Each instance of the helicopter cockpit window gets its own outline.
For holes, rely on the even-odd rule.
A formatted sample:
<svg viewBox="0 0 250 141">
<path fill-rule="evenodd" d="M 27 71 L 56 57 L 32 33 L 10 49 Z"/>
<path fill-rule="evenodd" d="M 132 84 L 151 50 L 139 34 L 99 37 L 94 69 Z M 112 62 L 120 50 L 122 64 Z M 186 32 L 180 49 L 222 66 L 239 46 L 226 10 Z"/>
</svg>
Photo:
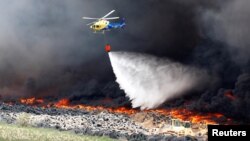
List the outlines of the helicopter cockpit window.
<svg viewBox="0 0 250 141">
<path fill-rule="evenodd" d="M 99 28 L 101 26 L 97 25 L 96 24 L 96 28 Z"/>
</svg>

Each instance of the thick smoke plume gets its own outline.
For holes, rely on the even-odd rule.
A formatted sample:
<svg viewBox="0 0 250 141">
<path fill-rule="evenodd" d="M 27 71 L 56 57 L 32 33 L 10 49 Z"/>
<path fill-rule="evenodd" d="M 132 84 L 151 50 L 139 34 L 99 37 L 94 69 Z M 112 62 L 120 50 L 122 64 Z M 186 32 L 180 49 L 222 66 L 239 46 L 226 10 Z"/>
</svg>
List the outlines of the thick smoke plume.
<svg viewBox="0 0 250 141">
<path fill-rule="evenodd" d="M 0 40 L 0 97 L 5 98 L 27 97 L 34 96 L 39 97 L 59 95 L 63 97 L 69 95 L 88 97 L 93 99 L 102 98 L 108 96 L 113 97 L 123 92 L 116 92 L 116 86 L 113 93 L 105 94 L 99 91 L 105 88 L 106 84 L 113 84 L 114 76 L 106 55 L 101 48 L 104 46 L 103 36 L 94 34 L 89 29 L 86 25 L 89 21 L 81 20 L 83 16 L 101 17 L 112 9 L 117 10 L 112 16 L 126 17 L 127 26 L 123 31 L 116 30 L 109 32 L 105 38 L 107 42 L 116 47 L 117 50 L 125 50 L 141 52 L 145 52 L 156 55 L 178 59 L 182 59 L 186 57 L 188 52 L 197 44 L 198 35 L 194 21 L 189 19 L 194 19 L 194 10 L 197 4 L 193 3 L 183 3 L 178 0 L 161 1 L 143 0 L 134 1 L 134 0 L 119 1 L 115 0 L 77 0 L 73 1 L 65 0 L 42 0 L 38 1 L 28 0 L 15 0 L 11 1 L 3 0 L 0 3 Z M 184 8 L 186 12 L 182 12 Z M 157 50 L 154 46 L 158 46 Z"/>
<path fill-rule="evenodd" d="M 117 81 L 130 99 L 134 108 L 139 107 L 142 109 L 149 109 L 157 107 L 166 101 L 179 96 L 186 93 L 190 90 L 199 88 L 206 82 L 207 78 L 206 72 L 193 67 L 186 66 L 166 59 L 162 59 L 152 56 L 143 54 L 123 52 L 111 52 L 109 54 L 112 66 L 115 74 L 117 78 Z"/>
<path fill-rule="evenodd" d="M 227 49 L 231 54 L 232 59 L 238 63 L 241 64 L 246 64 L 249 60 L 250 48 L 249 50 L 250 40 L 250 28 L 249 30 L 250 18 L 249 11 L 250 1 L 248 0 L 233 0 L 231 1 L 227 1 L 221 2 L 220 10 L 209 9 L 211 10 L 206 9 L 203 13 L 204 13 L 202 17 L 203 19 L 203 25 L 207 28 L 206 32 L 209 33 L 209 36 L 214 39 L 221 42 L 225 43 L 227 45 Z"/>
<path fill-rule="evenodd" d="M 202 16 L 202 25 L 205 30 L 204 34 L 211 40 L 204 42 L 202 46 L 197 47 L 194 52 L 195 56 L 194 60 L 208 69 L 214 71 L 217 75 L 220 81 L 216 89 L 208 89 L 202 93 L 198 100 L 195 100 L 193 107 L 197 110 L 207 112 L 219 112 L 224 114 L 229 117 L 233 117 L 235 119 L 249 123 L 250 119 L 250 113 L 249 109 L 250 105 L 250 68 L 249 70 L 250 62 L 250 52 L 249 48 L 250 42 L 250 34 L 249 29 L 250 19 L 249 15 L 250 9 L 249 10 L 250 1 L 246 0 L 233 0 L 229 1 L 218 2 L 220 3 L 219 9 L 205 9 Z"/>
</svg>

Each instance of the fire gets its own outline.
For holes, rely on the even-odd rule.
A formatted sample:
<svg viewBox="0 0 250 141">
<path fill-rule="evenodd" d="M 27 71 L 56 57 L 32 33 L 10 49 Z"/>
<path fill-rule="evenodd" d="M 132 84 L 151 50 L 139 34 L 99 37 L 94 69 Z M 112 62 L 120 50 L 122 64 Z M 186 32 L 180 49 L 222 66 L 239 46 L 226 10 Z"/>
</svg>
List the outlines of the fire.
<svg viewBox="0 0 250 141">
<path fill-rule="evenodd" d="M 180 108 L 176 109 L 172 109 L 168 110 L 164 109 L 157 110 L 155 111 L 164 115 L 170 115 L 174 118 L 175 118 L 185 121 L 190 121 L 194 123 L 197 123 L 204 122 L 208 124 L 216 124 L 218 123 L 213 120 L 214 119 L 218 119 L 224 116 L 225 115 L 223 115 L 219 113 L 207 113 L 203 115 L 204 114 L 197 113 L 193 111 L 187 110 L 189 109 L 182 109 Z"/>
<path fill-rule="evenodd" d="M 88 111 L 107 111 L 113 113 L 128 114 L 128 115 L 136 113 L 137 110 L 131 109 L 129 109 L 125 107 L 113 108 L 109 108 L 101 106 L 91 106 L 80 104 L 75 105 L 71 105 L 68 99 L 63 99 L 59 100 L 56 104 L 55 102 L 54 107 L 58 108 L 71 109 L 80 109 Z"/>
<path fill-rule="evenodd" d="M 69 108 L 69 103 L 70 103 L 68 99 L 63 99 L 59 100 L 57 103 L 56 102 L 54 106 L 58 108 Z"/>
<path fill-rule="evenodd" d="M 140 112 L 140 110 L 123 107 L 116 108 L 112 108 L 100 106 L 91 106 L 80 104 L 71 104 L 69 99 L 64 98 L 55 103 L 50 103 L 45 104 L 43 99 L 37 99 L 33 97 L 33 98 L 24 99 L 20 99 L 21 104 L 32 105 L 39 104 L 43 104 L 42 108 L 48 108 L 53 107 L 65 109 L 77 109 L 89 111 L 107 111 L 111 113 L 116 113 L 130 115 Z M 168 116 L 185 121 L 190 121 L 194 123 L 199 123 L 201 122 L 209 124 L 216 124 L 218 123 L 214 121 L 223 117 L 225 116 L 219 113 L 209 113 L 203 114 L 199 113 L 183 108 L 173 108 L 171 109 L 163 109 L 147 110 L 143 111 L 146 112 L 153 112 L 159 114 Z M 227 121 L 231 123 L 231 119 L 228 118 Z"/>
<path fill-rule="evenodd" d="M 228 92 L 227 92 L 223 95 L 226 97 L 231 100 L 235 100 L 236 99 L 236 95 L 235 97 L 231 91 Z"/>
<path fill-rule="evenodd" d="M 21 98 L 20 101 L 20 103 L 28 105 L 40 104 L 44 103 L 44 100 L 42 99 L 37 99 L 34 97 L 30 98 L 28 98 L 24 99 L 26 98 Z"/>
</svg>

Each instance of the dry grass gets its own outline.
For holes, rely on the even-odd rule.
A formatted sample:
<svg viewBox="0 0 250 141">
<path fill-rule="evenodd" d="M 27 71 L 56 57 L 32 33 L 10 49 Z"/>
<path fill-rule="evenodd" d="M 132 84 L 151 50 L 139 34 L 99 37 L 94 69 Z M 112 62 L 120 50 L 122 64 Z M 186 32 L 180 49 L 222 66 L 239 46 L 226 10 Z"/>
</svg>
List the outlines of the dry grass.
<svg viewBox="0 0 250 141">
<path fill-rule="evenodd" d="M 30 127 L 25 127 L 14 125 L 7 124 L 3 123 L 0 123 L 0 141 L 112 141 L 114 140 L 107 137 L 98 137 L 94 136 L 78 135 L 74 133 L 70 132 L 53 130 L 53 129 L 38 128 Z"/>
<path fill-rule="evenodd" d="M 21 113 L 18 117 L 17 116 L 16 123 L 21 126 L 27 126 L 25 127 L 29 126 L 29 123 L 31 115 L 27 113 L 23 112 L 25 113 Z"/>
</svg>

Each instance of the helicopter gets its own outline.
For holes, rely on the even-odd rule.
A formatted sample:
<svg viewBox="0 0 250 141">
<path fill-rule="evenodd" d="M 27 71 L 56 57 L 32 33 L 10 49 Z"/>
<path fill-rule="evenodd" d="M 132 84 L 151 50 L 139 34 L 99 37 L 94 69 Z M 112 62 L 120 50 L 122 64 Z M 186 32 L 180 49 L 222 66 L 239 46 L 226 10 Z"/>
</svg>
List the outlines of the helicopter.
<svg viewBox="0 0 250 141">
<path fill-rule="evenodd" d="M 110 11 L 108 14 L 107 14 L 104 16 L 100 18 L 84 17 L 81 18 L 88 20 L 96 20 L 92 22 L 87 24 L 87 25 L 90 26 L 90 30 L 91 29 L 95 32 L 93 33 L 100 32 L 104 33 L 105 31 L 109 31 L 113 29 L 115 29 L 124 28 L 126 24 L 125 23 L 125 18 L 121 18 L 123 19 L 119 22 L 111 22 L 108 20 L 115 20 L 120 18 L 118 17 L 107 17 L 110 16 L 113 12 L 114 14 L 115 10 Z"/>
</svg>

